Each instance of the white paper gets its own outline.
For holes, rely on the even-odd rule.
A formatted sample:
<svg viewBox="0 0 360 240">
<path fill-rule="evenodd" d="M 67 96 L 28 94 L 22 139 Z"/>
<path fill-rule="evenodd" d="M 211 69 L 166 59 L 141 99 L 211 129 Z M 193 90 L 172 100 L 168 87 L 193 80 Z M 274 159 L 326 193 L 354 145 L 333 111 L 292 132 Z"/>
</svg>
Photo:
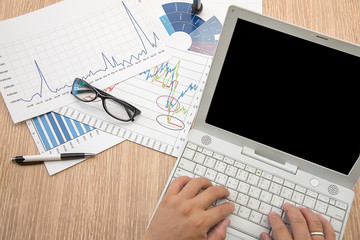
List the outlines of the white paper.
<svg viewBox="0 0 360 240">
<path fill-rule="evenodd" d="M 138 1 L 120 0 L 78 0 L 74 1 L 64 1 L 22 16 L 0 22 L 0 90 L 14 122 L 19 122 L 50 111 L 75 101 L 74 97 L 70 93 L 72 83 L 76 77 L 86 80 L 98 87 L 103 88 L 124 80 L 169 59 L 153 24 L 147 10 L 142 8 Z"/>
</svg>

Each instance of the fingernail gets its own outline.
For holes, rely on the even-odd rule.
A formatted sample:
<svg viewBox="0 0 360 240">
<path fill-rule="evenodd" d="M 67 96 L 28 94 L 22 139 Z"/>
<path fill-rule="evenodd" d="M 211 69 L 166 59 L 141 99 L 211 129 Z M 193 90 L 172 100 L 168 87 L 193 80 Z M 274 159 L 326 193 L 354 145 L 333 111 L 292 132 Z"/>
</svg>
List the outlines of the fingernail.
<svg viewBox="0 0 360 240">
<path fill-rule="evenodd" d="M 260 236 L 260 240 L 272 240 L 272 239 L 269 235 L 265 233 L 261 233 Z"/>
<path fill-rule="evenodd" d="M 225 224 L 226 228 L 230 226 L 231 221 L 229 219 L 225 219 Z"/>
</svg>

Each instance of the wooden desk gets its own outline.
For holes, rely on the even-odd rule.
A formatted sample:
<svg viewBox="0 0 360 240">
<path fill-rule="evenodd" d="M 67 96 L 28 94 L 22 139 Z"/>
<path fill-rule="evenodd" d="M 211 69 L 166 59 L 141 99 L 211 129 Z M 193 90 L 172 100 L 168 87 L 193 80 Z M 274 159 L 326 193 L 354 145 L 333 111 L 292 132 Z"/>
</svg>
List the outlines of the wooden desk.
<svg viewBox="0 0 360 240">
<path fill-rule="evenodd" d="M 129 142 L 125 142 L 102 153 L 97 156 L 50 178 L 43 165 L 22 167 L 10 162 L 10 157 L 19 154 L 38 154 L 37 149 L 24 122 L 14 125 L 11 120 L 2 97 L 0 103 L 1 154 L 0 163 L 0 239 L 139 239 L 146 227 L 174 163 L 176 159 L 166 155 Z M 355 43 L 360 44 L 360 1 L 338 0 L 334 1 L 322 0 L 263 0 L 263 12 L 268 15 Z M 0 0 L 0 20 L 17 16 L 57 2 L 59 0 Z M 360 238 L 360 182 L 355 189 L 355 197 L 344 240 L 356 240 Z"/>
</svg>

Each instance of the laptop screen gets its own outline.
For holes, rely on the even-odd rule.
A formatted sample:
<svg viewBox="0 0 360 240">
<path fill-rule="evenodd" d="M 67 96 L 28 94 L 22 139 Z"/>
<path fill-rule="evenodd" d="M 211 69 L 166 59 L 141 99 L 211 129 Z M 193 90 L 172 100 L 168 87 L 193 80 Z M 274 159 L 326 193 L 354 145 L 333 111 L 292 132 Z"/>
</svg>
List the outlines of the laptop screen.
<svg viewBox="0 0 360 240">
<path fill-rule="evenodd" d="M 347 175 L 359 156 L 360 150 L 360 137 L 359 100 L 360 58 L 355 56 L 314 43 L 252 23 L 238 19 L 235 29 L 221 72 L 206 120 L 208 124 L 215 126 L 328 168 Z"/>
</svg>

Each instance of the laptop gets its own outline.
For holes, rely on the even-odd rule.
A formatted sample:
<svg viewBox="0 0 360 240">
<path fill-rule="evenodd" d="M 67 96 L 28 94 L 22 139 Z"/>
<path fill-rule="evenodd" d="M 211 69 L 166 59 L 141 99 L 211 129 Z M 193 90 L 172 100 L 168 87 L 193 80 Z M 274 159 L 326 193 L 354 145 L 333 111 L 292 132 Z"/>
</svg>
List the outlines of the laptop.
<svg viewBox="0 0 360 240">
<path fill-rule="evenodd" d="M 178 176 L 203 177 L 209 178 L 214 184 L 223 185 L 229 189 L 231 195 L 226 199 L 217 200 L 216 205 L 228 200 L 235 203 L 236 209 L 229 216 L 231 224 L 227 231 L 227 239 L 239 239 L 250 240 L 259 239 L 260 232 L 272 232 L 266 215 L 271 211 L 276 211 L 289 224 L 281 206 L 287 201 L 297 206 L 303 206 L 321 214 L 330 221 L 336 233 L 336 239 L 342 239 L 348 218 L 354 195 L 352 189 L 356 184 L 360 174 L 360 136 L 358 86 L 360 59 L 360 47 L 328 36 L 311 31 L 233 6 L 228 11 L 216 52 L 193 129 L 189 133 L 182 155 L 178 158 L 163 192 L 162 197 L 172 180 Z"/>
</svg>

